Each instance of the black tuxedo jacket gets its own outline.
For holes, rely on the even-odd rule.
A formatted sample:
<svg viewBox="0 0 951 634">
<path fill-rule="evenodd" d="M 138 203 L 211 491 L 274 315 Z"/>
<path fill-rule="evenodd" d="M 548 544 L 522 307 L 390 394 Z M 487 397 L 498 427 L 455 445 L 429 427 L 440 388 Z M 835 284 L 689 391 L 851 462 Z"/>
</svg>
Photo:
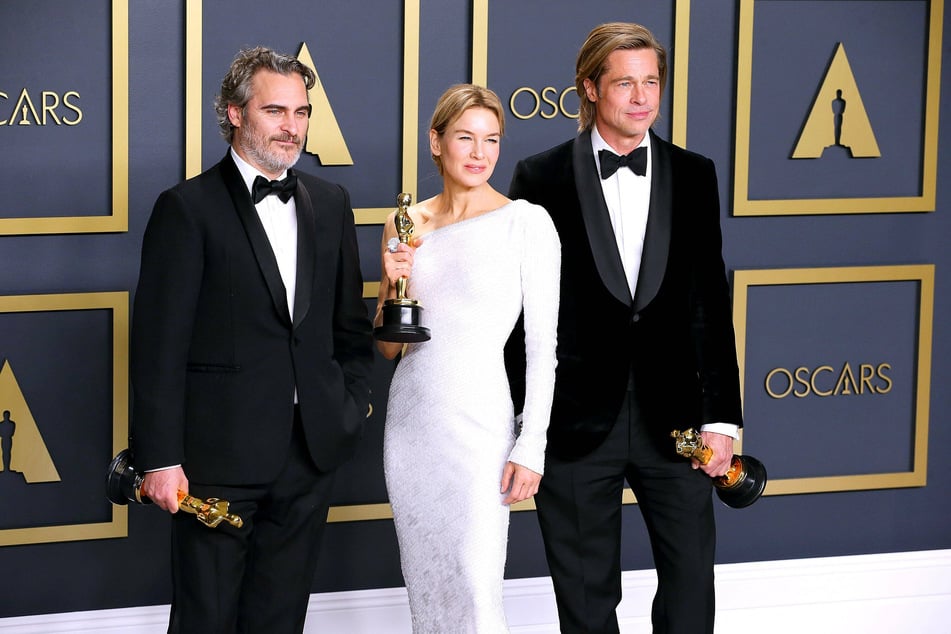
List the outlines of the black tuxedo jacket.
<svg viewBox="0 0 951 634">
<path fill-rule="evenodd" d="M 616 420 L 628 385 L 633 387 L 636 405 L 662 451 L 674 451 L 670 431 L 715 422 L 742 424 L 737 365 L 729 293 L 721 251 L 718 190 L 714 165 L 709 159 L 667 143 L 651 133 L 652 183 L 645 243 L 635 296 L 631 297 L 604 199 L 588 132 L 570 141 L 517 163 L 509 195 L 542 205 L 550 213 L 562 241 L 561 296 L 558 330 L 558 362 L 548 447 L 558 458 L 579 458 L 599 446 Z M 511 341 L 506 354 L 516 406 L 522 398 L 519 344 Z"/>
<path fill-rule="evenodd" d="M 295 198 L 298 220 L 296 303 L 291 316 L 276 260 L 249 193 L 229 152 L 219 164 L 159 195 L 145 233 L 132 322 L 133 446 L 138 469 L 144 470 L 182 463 L 189 480 L 214 485 L 266 483 L 277 477 L 290 447 L 296 387 L 305 436 L 311 454 L 318 468 L 329 472 L 349 457 L 361 434 L 369 403 L 368 379 L 373 358 L 371 328 L 364 301 L 353 215 L 347 192 L 341 187 L 300 172 Z"/>
</svg>

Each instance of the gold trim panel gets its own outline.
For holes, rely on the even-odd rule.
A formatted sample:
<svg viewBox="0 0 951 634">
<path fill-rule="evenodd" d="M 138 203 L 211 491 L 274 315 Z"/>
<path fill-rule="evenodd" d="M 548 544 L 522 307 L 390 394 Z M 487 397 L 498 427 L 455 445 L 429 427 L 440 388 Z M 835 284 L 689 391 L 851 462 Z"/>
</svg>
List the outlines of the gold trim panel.
<svg viewBox="0 0 951 634">
<path fill-rule="evenodd" d="M 129 11 L 128 0 L 113 0 L 111 19 L 112 41 L 111 65 L 112 81 L 112 95 L 111 158 L 112 166 L 111 213 L 107 215 L 23 218 L 0 218 L 0 235 L 80 234 L 85 233 L 116 233 L 128 231 L 129 153 Z"/>
<path fill-rule="evenodd" d="M 669 54 L 676 50 L 681 54 L 674 54 L 673 80 L 670 84 L 672 103 L 672 143 L 686 148 L 687 112 L 687 87 L 689 72 L 690 0 L 673 0 L 675 7 L 674 32 L 674 46 L 667 46 Z M 487 86 L 489 26 L 489 0 L 473 0 L 473 20 L 471 53 L 472 57 L 471 79 L 472 83 Z"/>
<path fill-rule="evenodd" d="M 748 292 L 751 286 L 776 286 L 806 284 L 849 283 L 865 283 L 905 281 L 919 282 L 918 327 L 915 408 L 914 418 L 913 471 L 906 472 L 777 479 L 769 479 L 764 495 L 773 495 L 917 487 L 926 486 L 934 303 L 934 284 L 935 266 L 931 264 L 911 265 L 815 268 L 748 270 L 734 271 L 734 294 L 733 309 L 740 378 L 741 397 L 745 404 L 745 360 L 747 341 Z"/>
<path fill-rule="evenodd" d="M 128 446 L 129 430 L 129 370 L 128 366 L 129 350 L 129 293 L 125 291 L 113 292 L 7 296 L 0 296 L 0 313 L 93 310 L 107 309 L 112 311 L 112 352 L 113 360 L 112 383 L 112 408 L 113 412 L 112 453 L 108 456 L 103 456 L 103 475 L 109 459 Z M 0 530 L 0 546 L 59 542 L 126 537 L 128 533 L 128 507 L 111 505 L 112 519 L 108 522 L 37 527 Z M 103 504 L 107 504 L 104 487 L 101 492 Z"/>
<path fill-rule="evenodd" d="M 415 194 L 417 187 L 417 156 L 420 28 L 420 0 L 404 0 L 403 90 L 402 105 L 401 191 Z M 186 24 L 185 121 L 186 148 L 185 157 L 185 177 L 189 178 L 202 172 L 202 121 L 205 106 L 202 95 L 203 0 L 185 0 L 185 20 Z M 382 224 L 395 206 L 386 208 L 354 208 L 356 225 Z"/>
<path fill-rule="evenodd" d="M 791 199 L 749 200 L 750 105 L 752 84 L 754 10 L 755 0 L 740 0 L 739 15 L 736 101 L 736 131 L 733 202 L 733 216 L 786 216 L 803 215 L 929 212 L 935 211 L 937 172 L 938 133 L 943 23 L 943 0 L 929 0 L 930 8 L 926 78 L 925 119 L 923 136 L 921 196 L 893 197 Z"/>
</svg>

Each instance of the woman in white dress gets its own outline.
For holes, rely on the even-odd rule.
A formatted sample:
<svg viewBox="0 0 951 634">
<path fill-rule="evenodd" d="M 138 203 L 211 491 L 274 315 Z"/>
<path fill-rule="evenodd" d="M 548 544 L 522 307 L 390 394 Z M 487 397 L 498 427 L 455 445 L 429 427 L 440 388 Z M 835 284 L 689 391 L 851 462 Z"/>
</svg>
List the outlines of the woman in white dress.
<svg viewBox="0 0 951 634">
<path fill-rule="evenodd" d="M 387 359 L 403 353 L 392 378 L 385 425 L 384 458 L 386 479 L 416 634 L 480 633 L 497 634 L 507 631 L 502 594 L 510 504 L 533 497 L 542 477 L 547 428 L 553 393 L 561 243 L 545 209 L 521 200 L 511 201 L 488 184 L 498 158 L 504 123 L 502 104 L 492 90 L 464 83 L 450 88 L 439 100 L 430 127 L 430 151 L 443 179 L 442 192 L 407 209 L 415 227 L 414 240 L 391 251 L 386 246 L 396 232 L 392 214 L 387 220 L 383 237 L 383 269 L 376 322 L 380 326 L 383 301 L 396 296 L 396 280 L 408 277 L 406 295 L 422 304 L 421 324 L 431 330 L 432 340 L 405 345 L 377 342 Z M 527 365 L 525 404 L 520 422 L 516 424 L 502 350 L 520 314 L 524 314 Z"/>
</svg>

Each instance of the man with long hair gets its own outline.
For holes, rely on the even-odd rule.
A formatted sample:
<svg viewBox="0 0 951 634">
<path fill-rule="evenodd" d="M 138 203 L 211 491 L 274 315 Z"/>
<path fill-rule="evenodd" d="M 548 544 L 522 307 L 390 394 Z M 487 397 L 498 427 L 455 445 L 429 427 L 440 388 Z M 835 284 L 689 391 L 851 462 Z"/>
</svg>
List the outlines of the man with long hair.
<svg viewBox="0 0 951 634">
<path fill-rule="evenodd" d="M 650 538 L 659 582 L 652 613 L 655 633 L 713 633 L 715 533 L 711 477 L 727 473 L 741 417 L 738 373 L 728 287 L 721 252 L 719 195 L 712 161 L 662 140 L 650 129 L 657 118 L 667 73 L 666 51 L 647 28 L 631 23 L 607 23 L 592 30 L 577 57 L 576 88 L 581 100 L 579 136 L 517 164 L 509 195 L 541 205 L 550 213 L 563 244 L 556 380 L 544 477 L 535 497 L 563 633 L 618 633 L 616 609 L 621 597 L 621 500 L 625 479 L 635 492 Z M 715 455 L 707 465 L 677 457 L 670 432 L 696 426 Z M 520 394 L 517 345 L 510 345 L 508 354 L 514 395 Z"/>
</svg>

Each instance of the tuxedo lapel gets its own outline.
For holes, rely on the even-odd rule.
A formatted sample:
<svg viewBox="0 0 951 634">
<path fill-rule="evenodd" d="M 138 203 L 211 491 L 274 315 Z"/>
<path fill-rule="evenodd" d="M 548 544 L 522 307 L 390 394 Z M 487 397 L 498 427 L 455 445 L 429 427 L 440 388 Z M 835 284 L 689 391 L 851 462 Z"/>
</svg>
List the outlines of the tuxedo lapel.
<svg viewBox="0 0 951 634">
<path fill-rule="evenodd" d="M 299 178 L 295 195 L 298 222 L 297 265 L 297 273 L 293 322 L 295 327 L 301 323 L 308 313 L 315 274 L 316 232 L 316 214 L 313 202 L 308 191 Z"/>
<path fill-rule="evenodd" d="M 574 176 L 582 214 L 591 250 L 599 273 L 606 288 L 622 303 L 629 305 L 632 300 L 628 283 L 623 267 L 597 171 L 591 145 L 590 132 L 585 131 L 574 140 L 572 161 Z"/>
<path fill-rule="evenodd" d="M 229 152 L 220 164 L 222 176 L 237 213 L 242 223 L 256 259 L 276 309 L 289 325 L 291 318 L 288 310 L 286 294 L 276 259 L 260 219 L 254 206 L 248 190 Z M 302 186 L 298 183 L 298 192 Z"/>
<path fill-rule="evenodd" d="M 656 295 L 666 272 L 671 235 L 672 211 L 672 187 L 670 157 L 669 149 L 651 130 L 651 191 L 643 251 L 636 289 L 634 304 L 634 311 L 642 310 Z"/>
</svg>

